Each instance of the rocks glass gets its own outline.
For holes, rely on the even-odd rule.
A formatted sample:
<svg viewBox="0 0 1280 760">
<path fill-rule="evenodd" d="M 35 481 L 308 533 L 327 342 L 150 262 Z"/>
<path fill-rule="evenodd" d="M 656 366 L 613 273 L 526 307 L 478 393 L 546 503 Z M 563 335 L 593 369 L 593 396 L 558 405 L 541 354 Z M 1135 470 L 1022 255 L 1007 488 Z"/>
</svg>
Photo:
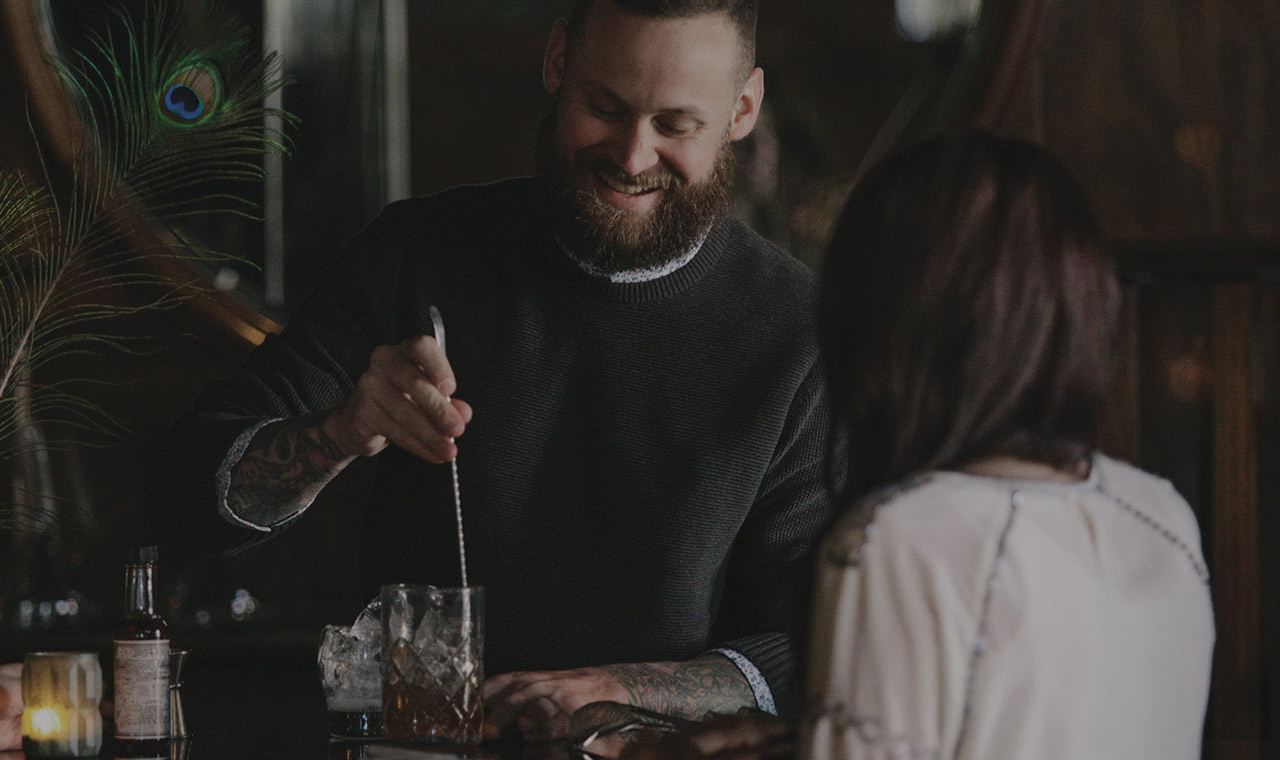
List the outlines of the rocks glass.
<svg viewBox="0 0 1280 760">
<path fill-rule="evenodd" d="M 380 602 L 376 599 L 365 608 L 352 626 L 325 625 L 318 656 L 329 719 L 330 735 L 339 738 L 378 738 L 382 732 L 381 656 L 382 651 Z"/>
<path fill-rule="evenodd" d="M 382 672 L 384 737 L 389 740 L 414 743 L 479 744 L 483 714 L 480 688 L 483 681 L 483 587 L 439 588 L 423 585 L 390 585 L 382 587 Z"/>
</svg>

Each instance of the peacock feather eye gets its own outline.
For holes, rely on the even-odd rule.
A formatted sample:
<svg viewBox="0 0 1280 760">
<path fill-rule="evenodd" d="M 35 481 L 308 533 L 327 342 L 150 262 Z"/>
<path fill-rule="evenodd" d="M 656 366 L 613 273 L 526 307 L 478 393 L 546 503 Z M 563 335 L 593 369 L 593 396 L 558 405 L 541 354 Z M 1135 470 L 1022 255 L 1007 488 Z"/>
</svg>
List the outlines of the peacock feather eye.
<svg viewBox="0 0 1280 760">
<path fill-rule="evenodd" d="M 167 80 L 162 92 L 160 106 L 161 115 L 171 122 L 183 126 L 193 126 L 201 123 L 214 113 L 221 96 L 222 83 L 218 70 L 209 64 L 198 63 L 185 65 Z"/>
</svg>

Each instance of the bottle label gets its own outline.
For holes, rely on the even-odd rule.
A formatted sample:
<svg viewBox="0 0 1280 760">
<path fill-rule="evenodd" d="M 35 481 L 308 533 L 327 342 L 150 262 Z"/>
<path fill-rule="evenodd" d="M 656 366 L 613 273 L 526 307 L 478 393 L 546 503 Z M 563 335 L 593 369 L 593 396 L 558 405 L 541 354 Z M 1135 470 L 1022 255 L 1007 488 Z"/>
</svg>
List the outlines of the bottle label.
<svg viewBox="0 0 1280 760">
<path fill-rule="evenodd" d="M 167 738 L 169 734 L 169 640 L 144 640 L 140 641 L 116 640 L 114 644 L 115 734 L 117 738 L 129 740 Z"/>
</svg>

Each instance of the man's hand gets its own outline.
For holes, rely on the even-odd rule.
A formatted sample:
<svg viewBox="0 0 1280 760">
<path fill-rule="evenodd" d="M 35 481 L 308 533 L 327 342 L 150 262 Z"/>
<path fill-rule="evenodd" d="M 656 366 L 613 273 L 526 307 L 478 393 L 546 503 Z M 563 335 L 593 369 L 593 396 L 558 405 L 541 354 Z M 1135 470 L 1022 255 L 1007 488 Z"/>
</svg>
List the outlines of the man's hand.
<svg viewBox="0 0 1280 760">
<path fill-rule="evenodd" d="M 472 410 L 465 402 L 450 399 L 457 386 L 453 372 L 441 347 L 431 336 L 420 336 L 393 346 L 380 346 L 373 351 L 369 367 L 359 379 L 355 390 L 345 403 L 326 417 L 322 426 L 324 433 L 345 456 L 372 456 L 380 452 L 391 442 L 424 460 L 438 465 L 456 458 L 457 450 L 452 439 L 461 435 L 472 416 Z"/>
<path fill-rule="evenodd" d="M 485 708 L 484 739 L 494 739 L 517 732 L 527 741 L 543 741 L 567 737 L 570 732 L 570 719 L 575 711 L 586 704 L 601 701 L 628 702 L 629 695 L 607 668 L 593 667 L 561 671 L 507 673 L 487 679 L 481 688 Z"/>
<path fill-rule="evenodd" d="M 635 705 L 675 717 L 699 720 L 712 713 L 734 714 L 743 707 L 755 707 L 755 698 L 747 681 L 731 661 L 719 654 L 709 654 L 684 662 L 633 663 L 563 671 L 509 673 L 487 679 L 482 690 L 485 707 L 485 739 L 517 732 L 529 742 L 568 737 L 571 717 L 576 710 L 589 703 L 605 700 Z"/>
<path fill-rule="evenodd" d="M 435 339 L 424 335 L 395 346 L 381 346 L 372 352 L 370 368 L 360 377 L 355 390 L 342 406 L 323 416 L 313 415 L 271 423 L 257 432 L 240 460 L 232 468 L 226 502 L 229 509 L 241 518 L 258 525 L 273 525 L 296 513 L 316 498 L 321 489 L 358 456 L 371 456 L 385 449 L 389 441 L 397 444 L 424 460 L 437 464 L 454 459 L 457 451 L 452 439 L 462 433 L 473 414 L 468 404 L 448 398 L 456 386 L 452 370 Z"/>
<path fill-rule="evenodd" d="M 23 707 L 21 692 L 21 663 L 0 665 L 0 751 L 20 749 L 21 745 L 21 718 Z"/>
<path fill-rule="evenodd" d="M 625 760 L 698 760 L 706 758 L 721 760 L 764 760 L 795 757 L 794 735 L 790 727 L 778 717 L 760 713 L 741 716 L 717 716 L 702 726 L 673 734 L 646 733 L 636 742 L 625 747 L 620 756 Z"/>
</svg>

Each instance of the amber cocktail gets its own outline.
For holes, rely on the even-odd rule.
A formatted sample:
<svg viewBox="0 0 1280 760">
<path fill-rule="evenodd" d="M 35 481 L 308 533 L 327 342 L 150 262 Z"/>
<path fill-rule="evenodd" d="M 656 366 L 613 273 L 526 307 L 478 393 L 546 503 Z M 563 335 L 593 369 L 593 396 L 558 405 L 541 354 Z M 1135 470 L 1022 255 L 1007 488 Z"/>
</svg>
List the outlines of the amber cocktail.
<svg viewBox="0 0 1280 760">
<path fill-rule="evenodd" d="M 476 744 L 480 742 L 483 711 L 480 688 L 483 681 L 483 589 L 479 587 L 444 589 L 418 585 L 389 585 L 382 588 L 383 655 L 382 660 L 383 736 L 388 740 L 418 743 Z"/>
</svg>

